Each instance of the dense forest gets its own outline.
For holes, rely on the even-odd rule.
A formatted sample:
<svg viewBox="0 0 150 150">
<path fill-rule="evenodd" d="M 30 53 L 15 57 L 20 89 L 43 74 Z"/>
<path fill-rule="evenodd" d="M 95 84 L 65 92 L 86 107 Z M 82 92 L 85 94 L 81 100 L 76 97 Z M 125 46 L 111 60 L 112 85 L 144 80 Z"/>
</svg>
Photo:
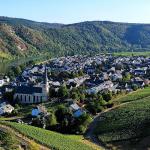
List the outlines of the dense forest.
<svg viewBox="0 0 150 150">
<path fill-rule="evenodd" d="M 47 52 L 54 56 L 58 56 L 80 54 L 95 54 L 99 52 L 104 52 L 109 51 L 107 52 L 141 51 L 149 51 L 150 43 L 150 24 L 137 24 L 119 23 L 104 21 L 98 21 L 84 22 L 73 24 L 66 25 L 53 23 L 53 24 L 48 23 L 36 22 L 28 20 L 22 19 L 4 17 L 0 17 L 0 57 L 9 58 L 12 56 L 23 56 L 27 55 L 43 53 Z"/>
</svg>

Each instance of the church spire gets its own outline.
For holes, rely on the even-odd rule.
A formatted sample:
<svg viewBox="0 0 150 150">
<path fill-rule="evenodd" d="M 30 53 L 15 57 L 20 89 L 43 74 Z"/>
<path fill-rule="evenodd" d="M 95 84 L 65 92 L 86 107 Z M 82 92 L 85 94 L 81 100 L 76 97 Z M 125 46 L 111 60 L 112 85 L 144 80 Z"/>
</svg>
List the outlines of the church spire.
<svg viewBox="0 0 150 150">
<path fill-rule="evenodd" d="M 44 79 L 44 84 L 47 84 L 48 82 L 47 69 L 45 64 L 45 68 Z"/>
</svg>

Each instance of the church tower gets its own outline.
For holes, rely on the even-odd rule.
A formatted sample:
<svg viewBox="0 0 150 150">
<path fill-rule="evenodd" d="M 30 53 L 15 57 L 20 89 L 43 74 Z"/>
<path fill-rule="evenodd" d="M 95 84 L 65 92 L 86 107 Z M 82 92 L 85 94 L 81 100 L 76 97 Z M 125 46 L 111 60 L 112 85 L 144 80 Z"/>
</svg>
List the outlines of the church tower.
<svg viewBox="0 0 150 150">
<path fill-rule="evenodd" d="M 47 71 L 46 64 L 45 66 L 45 71 L 43 76 L 44 78 L 42 86 L 42 91 L 43 95 L 45 95 L 48 99 L 49 91 L 49 84 L 48 80 Z"/>
</svg>

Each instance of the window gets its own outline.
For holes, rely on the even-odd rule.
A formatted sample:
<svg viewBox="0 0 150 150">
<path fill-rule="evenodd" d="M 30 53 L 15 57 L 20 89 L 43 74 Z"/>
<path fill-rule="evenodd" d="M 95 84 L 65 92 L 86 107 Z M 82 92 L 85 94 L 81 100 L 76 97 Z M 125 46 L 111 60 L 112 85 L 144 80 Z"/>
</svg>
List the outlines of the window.
<svg viewBox="0 0 150 150">
<path fill-rule="evenodd" d="M 16 100 L 18 100 L 18 94 L 16 97 Z"/>
<path fill-rule="evenodd" d="M 26 94 L 25 96 L 25 103 L 26 101 Z"/>
<path fill-rule="evenodd" d="M 29 103 L 30 101 L 30 94 L 29 96 Z"/>
<path fill-rule="evenodd" d="M 42 95 L 41 97 L 41 103 L 42 101 Z"/>
<path fill-rule="evenodd" d="M 33 98 L 33 104 L 35 101 L 35 95 Z"/>
<path fill-rule="evenodd" d="M 39 98 L 37 95 L 37 103 Z"/>
</svg>

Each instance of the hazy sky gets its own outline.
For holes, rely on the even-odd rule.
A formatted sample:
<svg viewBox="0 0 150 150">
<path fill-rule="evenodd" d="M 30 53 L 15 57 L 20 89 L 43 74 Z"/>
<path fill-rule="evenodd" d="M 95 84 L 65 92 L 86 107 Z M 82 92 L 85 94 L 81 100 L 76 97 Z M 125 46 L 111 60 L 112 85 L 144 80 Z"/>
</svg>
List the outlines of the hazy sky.
<svg viewBox="0 0 150 150">
<path fill-rule="evenodd" d="M 22 18 L 29 19 L 37 21 L 41 21 L 53 23 L 55 22 L 60 23 L 72 23 L 84 21 L 99 20 L 104 20 L 124 22 L 148 23 L 150 23 L 150 0 L 0 0 L 0 16 L 5 16 Z"/>
</svg>

